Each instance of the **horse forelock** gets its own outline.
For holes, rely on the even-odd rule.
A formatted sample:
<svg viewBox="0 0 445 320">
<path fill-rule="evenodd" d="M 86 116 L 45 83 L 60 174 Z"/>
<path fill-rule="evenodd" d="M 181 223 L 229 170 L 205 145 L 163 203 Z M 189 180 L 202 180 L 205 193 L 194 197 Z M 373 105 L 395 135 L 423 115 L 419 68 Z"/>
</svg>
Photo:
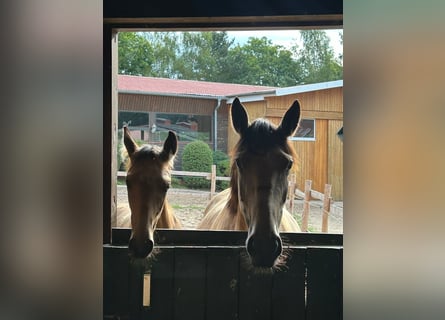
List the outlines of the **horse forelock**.
<svg viewBox="0 0 445 320">
<path fill-rule="evenodd" d="M 298 161 L 297 155 L 294 149 L 287 139 L 280 136 L 276 126 L 267 120 L 260 118 L 254 121 L 246 130 L 235 146 L 232 153 L 231 174 L 230 184 L 231 192 L 227 206 L 232 214 L 237 214 L 239 205 L 238 192 L 238 168 L 234 162 L 237 157 L 244 153 L 264 154 L 270 150 L 278 147 L 291 156 L 294 161 L 294 166 L 296 166 Z"/>
<path fill-rule="evenodd" d="M 248 128 L 243 135 L 243 137 L 241 137 L 237 152 L 239 153 L 244 152 L 249 152 L 259 154 L 263 154 L 272 148 L 282 143 L 280 136 L 277 133 L 277 127 L 267 120 L 261 118 L 255 120 Z"/>
<path fill-rule="evenodd" d="M 123 154 L 126 159 L 125 164 L 126 170 L 128 171 L 135 165 L 139 162 L 152 159 L 153 160 L 159 158 L 162 151 L 161 147 L 154 145 L 143 145 L 135 152 L 131 158 L 127 155 L 129 154 L 124 150 Z M 169 172 L 173 169 L 175 156 L 173 156 L 167 162 L 163 163 L 165 169 Z"/>
</svg>

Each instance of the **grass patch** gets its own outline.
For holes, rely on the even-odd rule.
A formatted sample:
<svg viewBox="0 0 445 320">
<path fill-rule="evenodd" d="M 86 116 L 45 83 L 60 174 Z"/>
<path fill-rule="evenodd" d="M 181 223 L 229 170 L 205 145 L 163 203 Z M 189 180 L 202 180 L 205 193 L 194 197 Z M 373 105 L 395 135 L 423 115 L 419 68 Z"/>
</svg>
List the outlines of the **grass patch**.
<svg viewBox="0 0 445 320">
<path fill-rule="evenodd" d="M 294 214 L 293 215 L 293 216 L 296 220 L 301 228 L 302 225 L 302 216 Z M 307 230 L 308 228 L 308 232 L 314 233 L 315 232 L 316 234 L 317 230 L 312 226 L 308 225 Z"/>
</svg>

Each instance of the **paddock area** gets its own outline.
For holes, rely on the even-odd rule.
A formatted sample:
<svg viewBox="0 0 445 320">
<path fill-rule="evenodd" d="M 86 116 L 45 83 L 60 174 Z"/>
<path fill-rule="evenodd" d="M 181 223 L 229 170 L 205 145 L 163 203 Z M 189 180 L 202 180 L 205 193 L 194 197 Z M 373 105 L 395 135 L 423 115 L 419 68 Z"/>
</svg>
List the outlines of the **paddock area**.
<svg viewBox="0 0 445 320">
<path fill-rule="evenodd" d="M 175 213 L 179 218 L 184 229 L 196 229 L 197 224 L 201 221 L 204 210 L 210 200 L 210 191 L 204 191 L 185 189 L 173 189 L 168 190 L 167 197 L 168 201 L 175 211 Z M 323 202 L 319 200 L 315 199 L 310 202 L 309 230 L 316 232 L 321 232 L 323 209 Z M 329 233 L 343 233 L 343 201 L 335 201 L 332 206 L 337 210 L 332 210 L 329 216 Z M 117 188 L 117 203 L 126 203 L 128 202 L 126 185 L 119 185 Z M 295 197 L 294 203 L 293 214 L 301 217 L 303 211 L 304 201 L 301 197 Z M 287 202 L 288 211 L 290 209 Z"/>
</svg>

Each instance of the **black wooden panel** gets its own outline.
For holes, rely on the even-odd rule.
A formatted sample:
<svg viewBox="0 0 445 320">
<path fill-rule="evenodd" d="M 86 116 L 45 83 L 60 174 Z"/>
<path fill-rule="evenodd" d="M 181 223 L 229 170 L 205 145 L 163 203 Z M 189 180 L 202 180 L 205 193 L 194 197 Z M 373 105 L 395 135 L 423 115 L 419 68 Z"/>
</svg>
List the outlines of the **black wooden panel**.
<svg viewBox="0 0 445 320">
<path fill-rule="evenodd" d="M 239 247 L 221 247 L 208 249 L 207 262 L 207 292 L 206 315 L 206 319 L 219 320 L 223 320 L 238 319 L 238 302 L 239 280 Z"/>
<path fill-rule="evenodd" d="M 340 303 L 341 307 L 339 319 L 343 319 L 343 280 L 343 248 L 339 249 L 340 270 L 340 285 L 341 283 L 339 295 L 340 297 Z"/>
<path fill-rule="evenodd" d="M 113 264 L 113 257 L 112 250 L 108 247 L 103 247 L 103 311 L 104 315 L 110 315 L 114 313 L 113 305 L 112 301 L 113 297 L 113 272 L 112 268 Z"/>
<path fill-rule="evenodd" d="M 307 248 L 307 320 L 326 319 L 342 319 L 342 249 L 326 248 Z"/>
<path fill-rule="evenodd" d="M 272 296 L 272 320 L 287 319 L 304 319 L 305 315 L 305 268 L 306 250 L 303 248 L 286 248 L 287 261 L 285 265 L 281 267 L 280 271 L 275 272 L 273 281 Z"/>
<path fill-rule="evenodd" d="M 249 265 L 250 262 L 247 261 L 246 252 L 244 248 L 241 253 L 240 270 L 240 281 L 239 304 L 239 320 L 270 320 L 272 310 L 271 301 L 273 273 L 269 272 L 263 272 L 252 269 Z"/>
<path fill-rule="evenodd" d="M 130 308 L 128 295 L 129 289 L 129 263 L 128 250 L 124 248 L 105 246 L 104 245 L 103 252 L 104 285 L 103 286 L 104 290 L 103 299 L 104 307 L 103 307 L 105 315 L 111 315 L 128 316 Z"/>
<path fill-rule="evenodd" d="M 206 273 L 206 248 L 185 248 L 177 247 L 175 250 L 175 269 L 174 286 L 175 294 L 174 319 L 179 320 L 183 319 L 186 320 L 192 319 L 197 320 L 205 319 L 206 283 L 205 279 Z"/>
<path fill-rule="evenodd" d="M 174 248 L 166 248 L 161 249 L 151 260 L 152 265 L 151 270 L 151 290 L 150 294 L 151 300 L 151 305 L 147 313 L 148 315 L 146 319 L 157 319 L 170 320 L 174 319 L 174 262 Z"/>
<path fill-rule="evenodd" d="M 130 319 L 138 320 L 143 318 L 143 300 L 142 302 L 143 294 L 143 278 L 146 264 L 144 259 L 137 259 L 129 262 L 129 272 L 128 276 L 129 280 L 129 287 L 128 294 L 130 313 Z"/>
<path fill-rule="evenodd" d="M 248 234 L 244 231 L 219 231 L 197 230 L 179 230 L 157 229 L 154 235 L 156 244 L 162 246 L 170 246 L 174 245 L 183 246 L 244 246 Z M 343 234 L 313 233 L 280 233 L 281 237 L 285 240 L 286 245 L 291 246 L 343 246 Z M 113 245 L 128 245 L 129 238 L 131 233 L 131 229 L 113 228 L 112 233 Z"/>
</svg>

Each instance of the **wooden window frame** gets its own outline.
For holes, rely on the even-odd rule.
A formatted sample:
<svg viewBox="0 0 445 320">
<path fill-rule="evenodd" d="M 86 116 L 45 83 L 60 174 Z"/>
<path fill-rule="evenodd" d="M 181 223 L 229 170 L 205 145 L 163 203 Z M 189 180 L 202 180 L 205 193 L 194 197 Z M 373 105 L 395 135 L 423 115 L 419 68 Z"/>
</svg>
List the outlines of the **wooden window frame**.
<svg viewBox="0 0 445 320">
<path fill-rule="evenodd" d="M 301 1 L 287 0 L 272 3 L 265 0 L 248 0 L 244 1 L 230 0 L 211 4 L 207 1 L 201 0 L 194 0 L 186 5 L 180 0 L 161 2 L 131 0 L 127 1 L 104 1 L 103 6 L 103 150 L 104 157 L 103 176 L 103 244 L 111 244 L 111 215 L 116 213 L 116 182 L 117 162 L 115 158 L 117 147 L 116 137 L 118 108 L 117 103 L 118 98 L 117 85 L 117 32 L 122 31 L 134 31 L 138 30 L 155 31 L 180 31 L 278 29 L 316 29 L 343 28 L 343 0 L 305 0 Z"/>
<path fill-rule="evenodd" d="M 316 141 L 316 134 L 317 132 L 316 127 L 317 119 L 311 118 L 304 118 L 299 121 L 304 120 L 309 120 L 313 121 L 313 128 L 314 134 L 313 132 L 314 137 L 299 137 L 293 136 L 289 137 L 289 140 L 294 141 L 305 141 L 312 142 Z"/>
</svg>

